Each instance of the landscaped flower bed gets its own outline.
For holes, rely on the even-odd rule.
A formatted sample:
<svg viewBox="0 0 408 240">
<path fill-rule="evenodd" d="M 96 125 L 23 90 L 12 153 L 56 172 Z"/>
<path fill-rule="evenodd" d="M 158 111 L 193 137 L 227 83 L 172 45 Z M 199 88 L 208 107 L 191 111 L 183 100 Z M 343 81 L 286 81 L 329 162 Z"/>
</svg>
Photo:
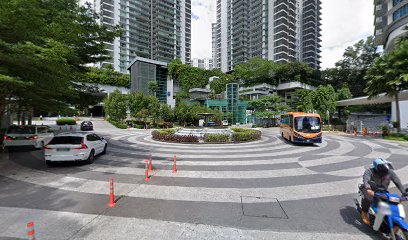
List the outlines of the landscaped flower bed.
<svg viewBox="0 0 408 240">
<path fill-rule="evenodd" d="M 167 142 L 190 143 L 197 143 L 201 142 L 206 143 L 235 143 L 244 142 L 255 141 L 260 139 L 262 134 L 260 131 L 251 129 L 237 128 L 231 128 L 232 132 L 230 134 L 222 133 L 207 133 L 203 135 L 199 136 L 191 134 L 182 135 L 174 129 L 156 130 L 152 132 L 152 137 L 154 140 Z"/>
<path fill-rule="evenodd" d="M 191 135 L 185 135 L 187 136 L 179 135 L 175 135 L 175 130 L 173 129 L 167 129 L 163 130 L 156 130 L 152 132 L 152 138 L 155 140 L 169 142 L 188 143 L 197 143 L 199 142 L 199 138 L 195 136 Z"/>
</svg>

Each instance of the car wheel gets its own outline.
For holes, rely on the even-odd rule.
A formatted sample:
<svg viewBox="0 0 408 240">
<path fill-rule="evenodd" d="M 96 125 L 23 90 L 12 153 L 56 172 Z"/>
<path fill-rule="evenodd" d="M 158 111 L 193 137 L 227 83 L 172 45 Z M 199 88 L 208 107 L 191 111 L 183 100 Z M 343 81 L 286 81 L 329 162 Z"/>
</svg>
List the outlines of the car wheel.
<svg viewBox="0 0 408 240">
<path fill-rule="evenodd" d="M 90 154 L 87 160 L 85 161 L 89 164 L 92 164 L 94 162 L 95 158 L 94 150 L 91 150 Z"/>
<path fill-rule="evenodd" d="M 49 168 L 50 167 L 54 166 L 54 163 L 51 161 L 50 160 L 46 160 L 46 164 Z"/>
<path fill-rule="evenodd" d="M 101 154 L 106 154 L 107 146 L 107 144 L 105 144 L 104 149 Z"/>
</svg>

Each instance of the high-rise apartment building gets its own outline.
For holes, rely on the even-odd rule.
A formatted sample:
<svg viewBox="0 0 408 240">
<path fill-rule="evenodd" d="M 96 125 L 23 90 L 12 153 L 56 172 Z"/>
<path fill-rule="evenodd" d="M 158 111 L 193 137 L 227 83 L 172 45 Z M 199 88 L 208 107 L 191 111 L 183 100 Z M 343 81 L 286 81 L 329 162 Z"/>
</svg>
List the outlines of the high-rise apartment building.
<svg viewBox="0 0 408 240">
<path fill-rule="evenodd" d="M 376 44 L 383 47 L 386 52 L 391 50 L 395 44 L 396 41 L 401 35 L 407 33 L 404 29 L 408 24 L 408 0 L 374 0 L 375 7 L 374 11 L 375 19 L 374 23 L 375 25 L 375 40 Z"/>
<path fill-rule="evenodd" d="M 300 61 L 310 64 L 314 69 L 318 69 L 320 64 L 321 20 L 321 0 L 217 0 L 217 22 L 212 26 L 213 40 L 213 55 L 215 68 L 221 68 L 224 72 L 232 70 L 238 64 L 246 61 L 251 58 L 263 58 L 279 62 Z"/>
<path fill-rule="evenodd" d="M 207 70 L 212 70 L 213 68 L 213 59 L 211 58 L 202 58 L 204 59 L 193 58 L 192 61 L 192 66 Z"/>
<path fill-rule="evenodd" d="M 191 0 L 94 0 L 95 11 L 101 15 L 100 22 L 104 24 L 113 25 L 119 25 L 123 31 L 122 36 L 115 39 L 113 43 L 106 43 L 107 49 L 110 51 L 111 59 L 101 63 L 101 66 L 108 64 L 113 66 L 115 70 L 122 72 L 126 72 L 127 67 L 132 60 L 137 56 L 163 62 L 168 62 L 177 57 L 186 63 L 190 63 L 191 59 Z"/>
</svg>

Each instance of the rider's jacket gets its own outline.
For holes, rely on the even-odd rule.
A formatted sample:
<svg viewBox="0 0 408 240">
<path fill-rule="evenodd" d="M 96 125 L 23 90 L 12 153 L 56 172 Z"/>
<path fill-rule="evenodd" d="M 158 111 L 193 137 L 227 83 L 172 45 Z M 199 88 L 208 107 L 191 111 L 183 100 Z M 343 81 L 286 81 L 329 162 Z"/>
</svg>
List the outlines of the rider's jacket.
<svg viewBox="0 0 408 240">
<path fill-rule="evenodd" d="M 379 188 L 387 190 L 391 182 L 392 181 L 403 194 L 405 191 L 400 179 L 392 169 L 390 169 L 388 174 L 382 177 L 375 173 L 374 168 L 370 168 L 365 171 L 363 176 L 363 180 L 364 186 L 367 189 L 372 189 L 373 191 L 377 191 L 378 187 Z M 374 184 L 370 183 L 370 181 L 376 183 Z"/>
</svg>

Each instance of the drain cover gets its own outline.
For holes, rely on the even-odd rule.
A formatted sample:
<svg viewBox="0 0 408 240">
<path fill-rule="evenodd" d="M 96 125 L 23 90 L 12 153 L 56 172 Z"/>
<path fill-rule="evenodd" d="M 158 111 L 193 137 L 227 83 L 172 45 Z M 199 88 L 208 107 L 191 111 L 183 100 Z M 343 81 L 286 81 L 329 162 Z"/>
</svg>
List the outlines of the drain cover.
<svg viewBox="0 0 408 240">
<path fill-rule="evenodd" d="M 241 200 L 243 215 L 246 216 L 257 217 L 272 218 L 289 219 L 285 212 L 277 198 L 251 197 L 253 196 L 241 196 Z"/>
</svg>

